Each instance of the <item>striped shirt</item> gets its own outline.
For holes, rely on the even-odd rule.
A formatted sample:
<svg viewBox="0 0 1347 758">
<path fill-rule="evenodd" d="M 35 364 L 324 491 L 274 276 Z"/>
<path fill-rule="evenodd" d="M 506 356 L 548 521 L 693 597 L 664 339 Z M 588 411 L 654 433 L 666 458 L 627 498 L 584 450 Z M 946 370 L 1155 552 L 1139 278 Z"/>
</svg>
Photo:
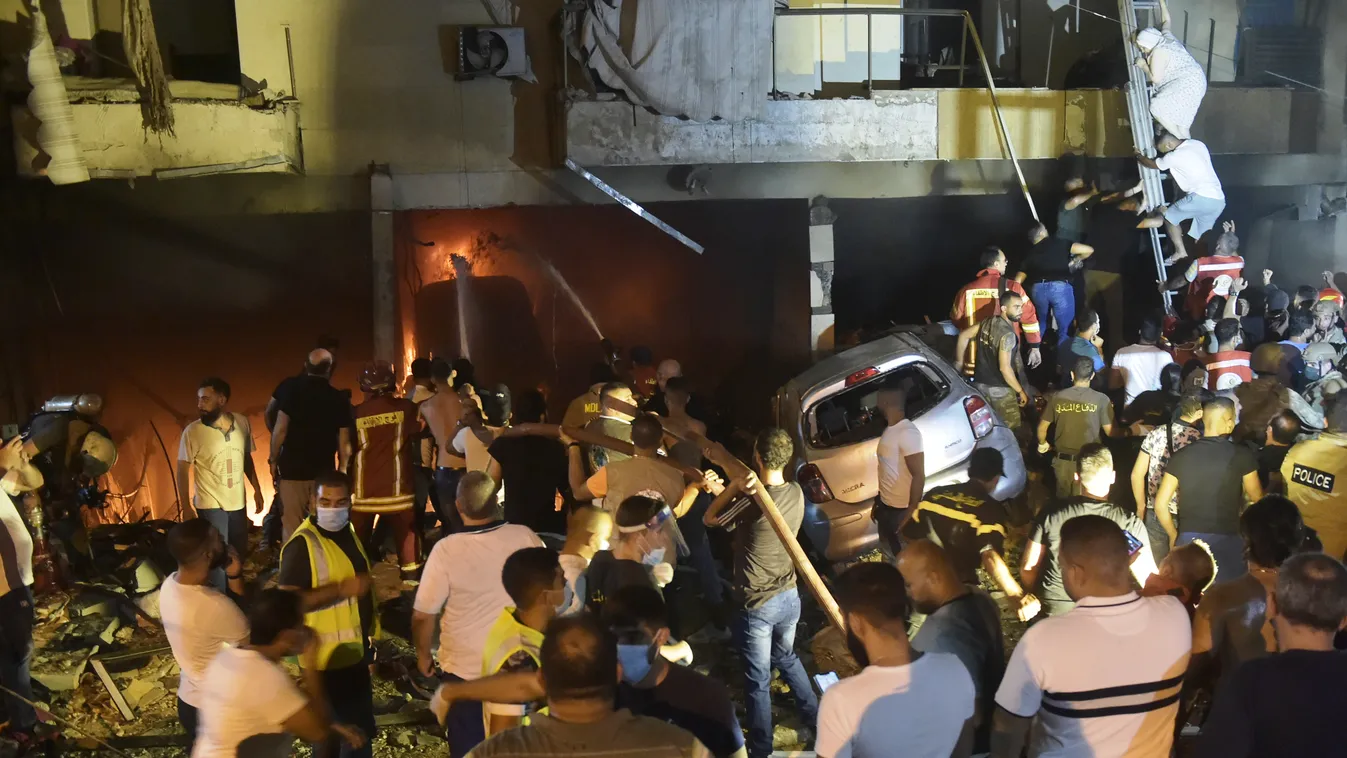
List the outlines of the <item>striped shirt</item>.
<svg viewBox="0 0 1347 758">
<path fill-rule="evenodd" d="M 938 487 L 926 493 L 901 533 L 907 539 L 927 539 L 943 548 L 950 558 L 961 581 L 975 586 L 978 582 L 976 570 L 981 563 L 981 555 L 985 550 L 1003 551 L 1009 517 L 1005 507 L 993 498 L 978 484 L 970 482 Z"/>
<path fill-rule="evenodd" d="M 1187 611 L 1177 599 L 1167 596 L 1141 598 L 1134 592 L 1116 597 L 1088 597 L 1080 599 L 1074 610 L 1031 626 L 1015 649 L 995 699 L 999 706 L 1022 718 L 1035 718 L 1029 754 L 1038 758 L 1093 756 L 1097 758 L 1169 758 L 1179 696 L 1191 649 L 1191 629 Z"/>
</svg>

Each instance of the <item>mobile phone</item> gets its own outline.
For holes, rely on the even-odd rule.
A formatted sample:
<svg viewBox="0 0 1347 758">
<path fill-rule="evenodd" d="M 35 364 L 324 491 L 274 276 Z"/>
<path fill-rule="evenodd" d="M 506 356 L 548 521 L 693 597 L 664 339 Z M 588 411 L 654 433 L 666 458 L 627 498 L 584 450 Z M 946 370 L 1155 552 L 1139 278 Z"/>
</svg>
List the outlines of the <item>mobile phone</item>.
<svg viewBox="0 0 1347 758">
<path fill-rule="evenodd" d="M 1143 543 L 1136 537 L 1129 532 L 1125 530 L 1124 531 L 1129 547 L 1129 557 L 1135 556 L 1143 547 Z"/>
<path fill-rule="evenodd" d="M 820 692 L 826 692 L 828 688 L 840 681 L 838 675 L 834 672 L 825 672 L 827 673 L 813 675 L 816 684 L 819 688 Z"/>
</svg>

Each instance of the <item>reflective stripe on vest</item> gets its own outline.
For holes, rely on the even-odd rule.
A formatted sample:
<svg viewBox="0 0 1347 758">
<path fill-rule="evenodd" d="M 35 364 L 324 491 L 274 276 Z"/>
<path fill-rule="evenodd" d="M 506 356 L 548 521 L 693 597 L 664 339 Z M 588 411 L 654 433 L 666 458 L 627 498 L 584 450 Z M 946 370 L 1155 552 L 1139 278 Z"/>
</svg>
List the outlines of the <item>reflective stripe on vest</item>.
<svg viewBox="0 0 1347 758">
<path fill-rule="evenodd" d="M 358 599 L 347 598 L 331 606 L 305 614 L 305 623 L 314 630 L 320 643 L 317 657 L 319 669 L 327 669 L 334 656 L 341 654 L 336 662 L 339 668 L 358 663 L 363 651 L 363 633 Z M 312 586 L 316 588 L 355 576 L 357 571 L 340 547 L 320 534 L 311 520 L 305 520 L 293 533 L 291 540 L 302 539 L 306 546 L 310 562 Z M 357 537 L 355 543 L 362 558 L 369 562 Z M 377 637 L 379 632 L 377 613 L 372 628 L 372 634 Z"/>
</svg>

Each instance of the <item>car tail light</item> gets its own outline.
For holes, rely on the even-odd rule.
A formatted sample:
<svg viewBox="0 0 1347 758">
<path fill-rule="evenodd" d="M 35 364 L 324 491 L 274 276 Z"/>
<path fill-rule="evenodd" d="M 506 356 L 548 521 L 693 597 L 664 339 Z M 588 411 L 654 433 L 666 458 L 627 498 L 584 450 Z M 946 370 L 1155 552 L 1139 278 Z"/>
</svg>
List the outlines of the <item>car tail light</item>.
<svg viewBox="0 0 1347 758">
<path fill-rule="evenodd" d="M 991 432 L 995 423 L 995 417 L 991 408 L 984 399 L 974 394 L 964 399 L 963 403 L 971 427 L 976 439 L 981 439 Z"/>
<path fill-rule="evenodd" d="M 812 503 L 819 504 L 834 500 L 833 494 L 817 466 L 813 464 L 807 464 L 800 469 L 798 476 L 798 481 L 806 496 Z"/>
<path fill-rule="evenodd" d="M 845 381 L 845 387 L 849 388 L 879 375 L 880 373 L 879 369 L 875 367 L 869 367 L 854 373 L 848 376 Z"/>
</svg>

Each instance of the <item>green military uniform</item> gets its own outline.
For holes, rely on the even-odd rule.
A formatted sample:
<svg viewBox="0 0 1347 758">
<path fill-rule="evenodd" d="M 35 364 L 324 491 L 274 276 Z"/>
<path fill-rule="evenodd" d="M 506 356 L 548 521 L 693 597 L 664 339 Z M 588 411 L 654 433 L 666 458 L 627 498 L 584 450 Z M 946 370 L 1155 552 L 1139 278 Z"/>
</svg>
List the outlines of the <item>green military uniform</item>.
<svg viewBox="0 0 1347 758">
<path fill-rule="evenodd" d="M 1021 436 L 1022 416 L 1017 394 L 1006 382 L 1000 371 L 999 354 L 1004 351 L 1012 354 L 1012 365 L 1017 378 L 1024 387 L 1022 360 L 1019 353 L 1019 340 L 1011 323 L 1004 318 L 998 316 L 984 319 L 979 325 L 975 342 L 975 357 L 974 382 L 987 398 L 994 410 L 1017 436 Z"/>
<path fill-rule="evenodd" d="M 1042 419 L 1053 425 L 1052 436 L 1053 466 L 1057 482 L 1056 494 L 1060 498 L 1072 497 L 1073 493 L 1079 451 L 1087 445 L 1102 440 L 1104 426 L 1111 426 L 1114 420 L 1112 405 L 1108 397 L 1087 387 L 1072 386 L 1058 392 L 1049 399 Z"/>
<path fill-rule="evenodd" d="M 1281 471 L 1287 487 L 1287 495 L 1299 508 L 1306 524 L 1317 532 L 1325 553 L 1341 560 L 1347 552 L 1347 478 L 1347 433 L 1324 433 L 1317 439 L 1300 442 L 1293 446 L 1286 456 Z"/>
</svg>

